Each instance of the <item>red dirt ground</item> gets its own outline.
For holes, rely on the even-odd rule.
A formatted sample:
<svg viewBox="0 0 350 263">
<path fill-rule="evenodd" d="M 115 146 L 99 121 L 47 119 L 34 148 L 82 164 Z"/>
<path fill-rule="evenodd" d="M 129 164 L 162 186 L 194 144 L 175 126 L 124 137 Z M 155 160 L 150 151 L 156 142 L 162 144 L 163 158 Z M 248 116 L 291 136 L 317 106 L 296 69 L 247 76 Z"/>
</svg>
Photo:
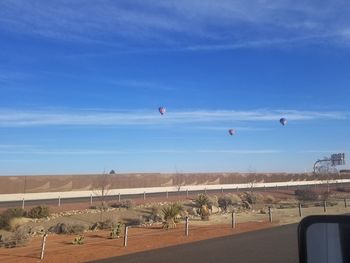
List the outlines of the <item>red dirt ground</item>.
<svg viewBox="0 0 350 263">
<path fill-rule="evenodd" d="M 276 226 L 266 222 L 250 222 L 238 224 L 236 229 L 232 229 L 229 225 L 195 226 L 190 226 L 188 238 L 184 234 L 184 225 L 179 224 L 176 229 L 167 230 L 156 228 L 133 228 L 129 229 L 128 242 L 128 246 L 123 248 L 123 238 L 113 240 L 107 239 L 109 232 L 105 231 L 90 232 L 85 234 L 85 244 L 81 245 L 72 245 L 73 236 L 65 235 L 48 235 L 44 261 L 55 263 L 62 262 L 66 263 L 83 262 L 123 255 L 148 250 L 171 246 L 224 236 L 236 234 Z M 39 258 L 40 254 L 41 237 L 34 238 L 26 247 L 23 247 L 10 249 L 0 248 L 0 262 L 7 262 L 11 263 L 20 262 L 27 263 L 40 262 Z"/>
</svg>

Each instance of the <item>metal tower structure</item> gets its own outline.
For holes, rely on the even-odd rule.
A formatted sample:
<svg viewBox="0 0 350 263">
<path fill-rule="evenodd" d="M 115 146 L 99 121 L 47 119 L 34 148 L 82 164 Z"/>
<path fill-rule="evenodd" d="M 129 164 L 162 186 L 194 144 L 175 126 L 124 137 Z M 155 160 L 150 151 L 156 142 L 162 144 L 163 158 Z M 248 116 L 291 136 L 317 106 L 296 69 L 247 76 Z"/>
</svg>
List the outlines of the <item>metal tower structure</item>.
<svg viewBox="0 0 350 263">
<path fill-rule="evenodd" d="M 314 164 L 314 165 L 313 169 L 315 174 L 338 174 L 338 171 L 336 167 L 337 166 L 341 165 L 345 165 L 345 154 L 343 153 L 336 153 L 338 154 L 333 154 L 329 157 L 325 157 L 322 159 L 317 160 Z"/>
</svg>

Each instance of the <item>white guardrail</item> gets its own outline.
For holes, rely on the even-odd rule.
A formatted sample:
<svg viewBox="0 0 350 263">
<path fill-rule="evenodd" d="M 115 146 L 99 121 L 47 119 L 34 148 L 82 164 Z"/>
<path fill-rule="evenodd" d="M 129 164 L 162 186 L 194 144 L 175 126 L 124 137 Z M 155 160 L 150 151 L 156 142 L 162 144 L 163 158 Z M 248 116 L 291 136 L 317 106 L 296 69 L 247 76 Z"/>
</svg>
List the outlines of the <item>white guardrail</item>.
<svg viewBox="0 0 350 263">
<path fill-rule="evenodd" d="M 99 196 L 98 190 L 90 190 L 88 191 L 78 191 L 56 192 L 31 193 L 9 194 L 0 194 L 0 202 L 6 202 L 28 200 L 39 200 L 73 198 L 85 198 L 93 196 Z M 168 187 L 159 187 L 139 188 L 117 189 L 108 189 L 108 196 L 149 194 L 156 193 L 164 193 L 179 192 L 179 187 L 177 186 L 172 186 Z M 328 182 L 324 180 L 316 181 L 295 181 L 283 182 L 261 183 L 254 183 L 253 188 L 289 187 L 313 185 L 322 185 L 333 184 L 350 183 L 350 179 L 342 179 L 340 180 L 329 180 Z M 184 185 L 180 187 L 181 192 L 187 191 L 189 192 L 193 191 L 239 189 L 244 189 L 253 187 L 251 182 L 246 184 L 227 184 L 205 185 Z"/>
</svg>

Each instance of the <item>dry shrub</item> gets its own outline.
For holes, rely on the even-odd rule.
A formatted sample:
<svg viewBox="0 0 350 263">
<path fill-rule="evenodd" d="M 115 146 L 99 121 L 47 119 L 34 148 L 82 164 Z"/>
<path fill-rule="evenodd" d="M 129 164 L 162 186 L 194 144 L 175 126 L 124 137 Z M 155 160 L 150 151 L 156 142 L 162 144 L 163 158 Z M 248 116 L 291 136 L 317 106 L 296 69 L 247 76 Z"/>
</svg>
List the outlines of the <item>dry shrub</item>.
<svg viewBox="0 0 350 263">
<path fill-rule="evenodd" d="M 12 248 L 16 247 L 25 246 L 29 241 L 31 237 L 30 234 L 30 229 L 26 226 L 21 226 L 15 231 L 13 233 L 9 238 L 1 238 L 2 240 L 0 243 L 2 244 L 0 245 L 6 248 Z"/>
<path fill-rule="evenodd" d="M 329 199 L 333 193 L 330 191 L 324 191 L 320 193 L 319 197 L 322 201 L 326 201 L 329 200 Z"/>
<path fill-rule="evenodd" d="M 150 213 L 150 219 L 154 221 L 154 222 L 158 222 L 162 221 L 161 210 L 162 209 L 158 206 L 152 206 Z"/>
<path fill-rule="evenodd" d="M 124 199 L 126 200 L 123 200 L 119 202 L 119 201 L 112 204 L 111 203 L 111 207 L 116 208 L 120 208 L 133 209 L 135 206 L 135 202 L 133 200 L 129 199 Z"/>
<path fill-rule="evenodd" d="M 9 222 L 9 225 L 11 230 L 15 230 L 29 222 L 32 221 L 31 219 L 22 217 L 14 217 L 16 218 L 11 218 Z"/>
<path fill-rule="evenodd" d="M 318 200 L 318 196 L 317 192 L 314 191 L 310 189 L 298 189 L 294 191 L 296 192 L 295 193 L 296 197 L 299 201 L 314 201 Z"/>
<path fill-rule="evenodd" d="M 41 218 L 48 217 L 50 215 L 49 210 L 50 209 L 46 206 L 39 206 L 31 208 L 27 214 L 28 217 L 31 218 Z"/>
<path fill-rule="evenodd" d="M 26 212 L 21 208 L 12 208 L 5 210 L 0 216 L 0 229 L 11 230 L 11 226 L 10 223 L 13 218 L 17 218 L 25 216 Z"/>
<path fill-rule="evenodd" d="M 107 220 L 94 223 L 90 228 L 92 230 L 101 230 L 110 229 L 114 227 L 115 225 L 115 224 L 112 220 L 108 219 Z"/>
<path fill-rule="evenodd" d="M 276 203 L 276 198 L 271 195 L 268 195 L 264 197 L 264 202 L 270 204 Z"/>
<path fill-rule="evenodd" d="M 230 206 L 237 205 L 242 202 L 241 201 L 241 200 L 237 195 L 233 194 L 227 194 L 227 195 L 219 197 L 218 202 L 219 207 L 226 212 Z"/>
<path fill-rule="evenodd" d="M 79 224 L 75 224 L 71 225 L 63 223 L 58 223 L 58 224 L 52 227 L 50 227 L 48 231 L 53 233 L 60 234 L 80 234 L 87 230 L 87 227 L 84 225 Z"/>
<path fill-rule="evenodd" d="M 249 192 L 245 192 L 242 196 L 241 198 L 243 202 L 244 201 L 250 204 L 250 205 L 255 204 L 261 202 L 263 202 L 264 198 L 263 195 L 259 194 L 260 193 Z"/>
</svg>

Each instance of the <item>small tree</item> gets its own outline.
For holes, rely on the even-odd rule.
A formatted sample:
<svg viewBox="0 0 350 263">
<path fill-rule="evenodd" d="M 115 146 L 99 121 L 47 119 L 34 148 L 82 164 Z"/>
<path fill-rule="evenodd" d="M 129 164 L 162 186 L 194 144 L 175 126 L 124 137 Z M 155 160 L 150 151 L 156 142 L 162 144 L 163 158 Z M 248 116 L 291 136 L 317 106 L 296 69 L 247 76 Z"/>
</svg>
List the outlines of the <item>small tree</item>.
<svg viewBox="0 0 350 263">
<path fill-rule="evenodd" d="M 178 194 L 180 192 L 182 187 L 184 184 L 184 176 L 181 172 L 180 174 L 177 170 L 175 177 L 174 178 L 174 183 L 176 186 L 176 190 L 177 188 Z"/>
<path fill-rule="evenodd" d="M 100 202 L 100 207 L 98 207 L 100 210 L 100 221 L 104 220 L 103 219 L 103 214 L 105 210 L 107 210 L 108 207 L 107 202 L 107 197 L 110 191 L 110 181 L 111 173 L 109 173 L 103 172 L 102 174 L 98 176 L 97 183 L 97 188 L 95 191 L 96 195 L 99 196 L 101 203 Z"/>
</svg>

